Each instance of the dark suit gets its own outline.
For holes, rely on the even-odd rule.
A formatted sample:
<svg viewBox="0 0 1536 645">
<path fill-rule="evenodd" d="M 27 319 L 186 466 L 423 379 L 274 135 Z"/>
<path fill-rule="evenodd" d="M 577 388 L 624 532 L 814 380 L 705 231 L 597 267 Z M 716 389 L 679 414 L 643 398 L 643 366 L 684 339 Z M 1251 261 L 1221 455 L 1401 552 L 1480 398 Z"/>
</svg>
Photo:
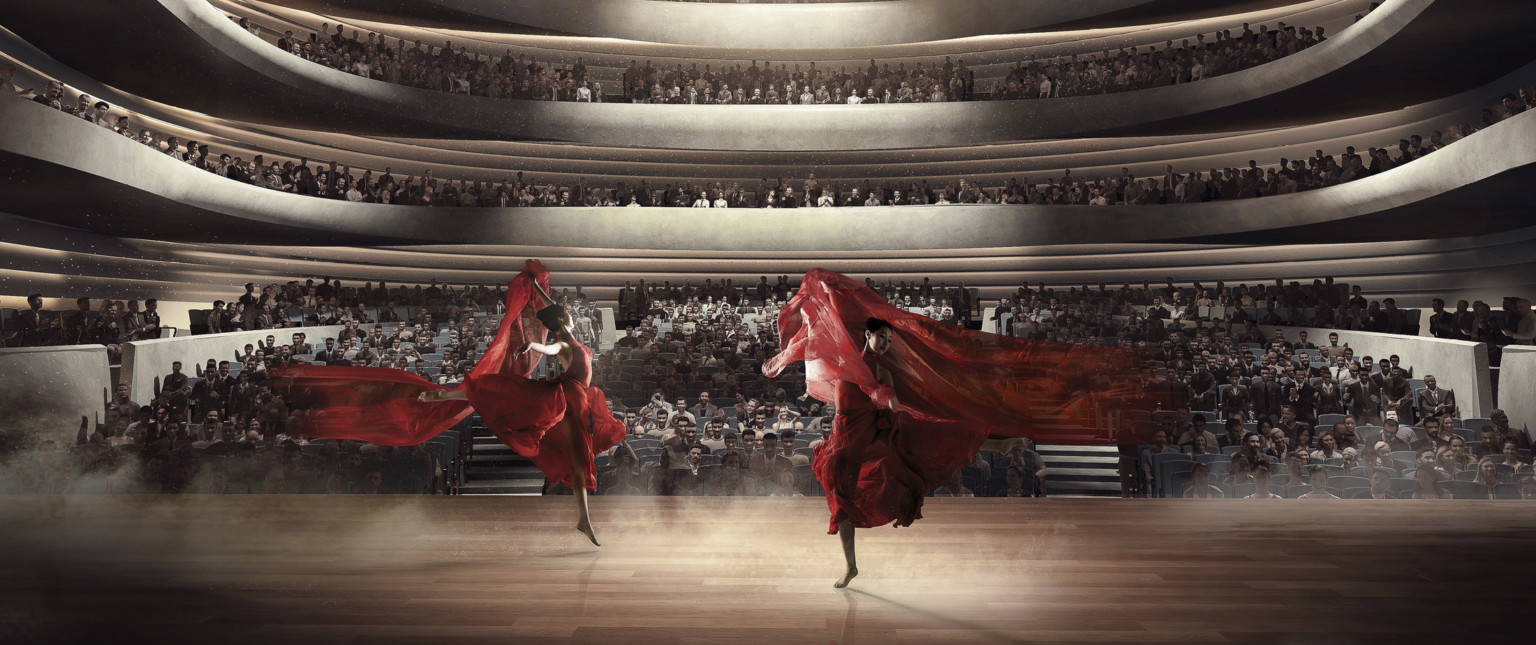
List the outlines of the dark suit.
<svg viewBox="0 0 1536 645">
<path fill-rule="evenodd" d="M 1252 395 L 1255 420 L 1265 418 L 1276 420 L 1280 417 L 1281 405 L 1284 400 L 1284 390 L 1278 382 L 1270 381 L 1263 381 L 1252 387 Z"/>
<path fill-rule="evenodd" d="M 1345 383 L 1344 389 L 1350 410 L 1356 415 L 1357 420 L 1369 425 L 1379 425 L 1381 421 L 1380 406 L 1381 386 L 1368 376 Z"/>
<path fill-rule="evenodd" d="M 1315 390 L 1316 414 L 1341 414 L 1344 408 L 1341 400 L 1342 394 L 1338 383 L 1330 381 L 1325 383 L 1319 383 Z"/>
<path fill-rule="evenodd" d="M 46 345 L 47 323 L 41 316 L 41 312 L 28 309 L 18 314 L 17 326 L 16 347 L 26 347 Z"/>
<path fill-rule="evenodd" d="M 625 287 L 620 289 L 618 295 L 619 315 L 620 319 L 628 320 L 631 308 L 631 301 L 634 291 L 631 287 Z"/>
<path fill-rule="evenodd" d="M 777 452 L 777 447 L 774 447 L 775 453 L 766 455 L 762 451 L 755 452 L 747 461 L 747 467 L 753 477 L 766 486 L 776 486 L 778 474 L 784 470 L 789 470 L 793 468 L 792 462 Z"/>
<path fill-rule="evenodd" d="M 314 360 L 315 363 L 335 365 L 348 365 L 349 363 L 344 357 L 344 352 L 339 348 L 333 349 L 323 349 L 316 353 Z"/>
<path fill-rule="evenodd" d="M 1216 382 L 1213 374 L 1207 370 L 1202 370 L 1194 373 L 1191 378 L 1189 385 L 1191 393 L 1190 405 L 1192 409 L 1201 410 L 1214 409 Z"/>
<path fill-rule="evenodd" d="M 1222 399 L 1222 412 L 1228 416 L 1235 412 L 1241 412 L 1246 414 L 1251 396 L 1249 387 L 1239 384 L 1228 386 L 1223 394 Z"/>
<path fill-rule="evenodd" d="M 219 411 L 222 415 L 226 410 L 229 391 L 233 385 L 234 380 L 214 373 L 208 376 L 193 387 L 192 397 L 196 404 L 196 410 L 200 416 L 210 409 Z"/>
<path fill-rule="evenodd" d="M 1454 391 L 1443 388 L 1438 388 L 1434 390 L 1424 389 L 1418 393 L 1418 404 L 1420 412 L 1419 418 L 1421 422 L 1430 415 L 1455 414 L 1457 409 Z"/>
<path fill-rule="evenodd" d="M 1285 401 L 1292 405 L 1298 418 L 1311 422 L 1315 422 L 1318 393 L 1308 381 L 1303 380 L 1299 382 L 1292 382 L 1285 390 Z"/>
<path fill-rule="evenodd" d="M 1385 380 L 1382 387 L 1383 403 L 1383 413 L 1390 410 L 1396 412 L 1397 419 L 1401 422 L 1406 422 L 1411 419 L 1412 411 L 1412 394 L 1407 379 L 1392 377 Z M 1390 402 L 1396 402 L 1395 406 Z"/>
</svg>

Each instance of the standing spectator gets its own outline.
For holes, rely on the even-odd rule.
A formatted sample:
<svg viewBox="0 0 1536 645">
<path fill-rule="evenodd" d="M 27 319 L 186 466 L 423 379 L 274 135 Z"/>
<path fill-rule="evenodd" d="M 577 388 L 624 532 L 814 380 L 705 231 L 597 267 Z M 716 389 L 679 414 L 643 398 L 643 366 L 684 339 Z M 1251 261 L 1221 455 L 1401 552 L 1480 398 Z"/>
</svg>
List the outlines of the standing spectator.
<svg viewBox="0 0 1536 645">
<path fill-rule="evenodd" d="M 1007 470 L 1008 496 L 1013 497 L 1029 496 L 1042 497 L 1046 495 L 1044 481 L 1048 470 L 1039 454 L 1030 449 L 1030 441 L 1025 438 L 1013 445 L 1004 457 Z"/>
<path fill-rule="evenodd" d="M 1168 443 L 1168 437 L 1166 431 L 1158 430 L 1153 437 L 1153 443 L 1148 447 L 1143 449 L 1137 461 L 1138 466 L 1141 496 L 1147 496 L 1153 488 L 1154 480 L 1153 468 L 1154 462 L 1153 456 L 1159 454 L 1178 454 L 1180 449 Z M 1126 486 L 1122 486 L 1122 497 L 1129 497 Z"/>
</svg>

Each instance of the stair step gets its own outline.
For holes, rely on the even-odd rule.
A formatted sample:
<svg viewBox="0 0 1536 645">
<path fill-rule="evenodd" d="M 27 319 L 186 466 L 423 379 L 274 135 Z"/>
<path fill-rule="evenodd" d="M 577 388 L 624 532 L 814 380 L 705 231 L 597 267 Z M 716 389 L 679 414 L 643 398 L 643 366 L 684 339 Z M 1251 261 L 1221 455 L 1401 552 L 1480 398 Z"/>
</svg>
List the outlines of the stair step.
<svg viewBox="0 0 1536 645">
<path fill-rule="evenodd" d="M 1038 444 L 1033 448 L 1037 452 L 1055 451 L 1059 450 L 1110 453 L 1118 453 L 1118 447 L 1113 445 L 1084 445 L 1084 446 L 1072 445 Z"/>
<path fill-rule="evenodd" d="M 1118 471 L 1115 469 L 1111 469 L 1092 467 L 1057 467 L 1047 464 L 1048 471 L 1047 478 L 1054 478 L 1060 476 L 1074 475 L 1077 476 L 1106 476 L 1118 479 Z"/>
<path fill-rule="evenodd" d="M 1118 469 L 1118 459 L 1109 459 L 1099 456 L 1069 456 L 1043 455 L 1042 459 L 1048 467 L 1054 467 L 1058 464 L 1064 466 L 1079 466 Z"/>
<path fill-rule="evenodd" d="M 473 480 L 512 479 L 537 479 L 542 481 L 544 477 L 543 473 L 538 468 L 530 466 L 506 466 L 488 467 L 474 466 L 466 470 L 466 478 Z"/>
<path fill-rule="evenodd" d="M 1120 491 L 1119 482 L 1052 482 L 1048 480 L 1046 488 L 1048 494 L 1057 494 L 1069 491 L 1111 491 L 1118 495 Z"/>
<path fill-rule="evenodd" d="M 515 480 L 495 480 L 491 481 L 467 481 L 461 489 L 461 494 L 466 495 L 542 495 L 542 479 L 535 483 L 526 483 Z"/>
</svg>

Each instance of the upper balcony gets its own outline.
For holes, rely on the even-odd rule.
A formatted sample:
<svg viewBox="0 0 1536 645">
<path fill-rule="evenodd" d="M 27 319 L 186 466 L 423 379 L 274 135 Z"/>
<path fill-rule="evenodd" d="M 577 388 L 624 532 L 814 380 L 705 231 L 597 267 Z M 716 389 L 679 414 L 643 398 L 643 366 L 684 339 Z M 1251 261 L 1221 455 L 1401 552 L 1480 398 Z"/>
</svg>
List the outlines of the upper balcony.
<svg viewBox="0 0 1536 645">
<path fill-rule="evenodd" d="M 1045 100 L 863 106 L 655 105 L 547 103 L 446 94 L 384 83 L 317 65 L 280 51 L 237 26 L 203 0 L 161 0 L 158 6 L 117 12 L 98 21 L 77 24 L 65 9 L 29 8 L 24 12 L 0 10 L 7 26 L 60 61 L 113 86 L 150 98 L 223 118 L 368 136 L 567 141 L 613 146 L 711 150 L 774 151 L 868 150 L 978 145 L 1041 138 L 1114 134 L 1185 134 L 1295 124 L 1385 111 L 1474 88 L 1536 57 L 1536 42 L 1521 33 L 1536 15 L 1536 3 L 1490 0 L 1470 7 L 1439 0 L 1396 0 L 1326 41 L 1273 63 L 1190 84 L 1111 94 Z M 126 51 L 103 52 L 94 46 L 124 31 L 165 34 Z"/>
<path fill-rule="evenodd" d="M 1297 0 L 1002 0 L 886 0 L 878 2 L 826 2 L 791 4 L 688 3 L 651 0 L 414 0 L 384 3 L 368 0 L 279 0 L 276 4 L 350 18 L 476 30 L 572 34 L 650 42 L 738 48 L 824 49 L 899 44 L 1064 27 L 1103 26 L 1187 19 L 1291 4 Z"/>
<path fill-rule="evenodd" d="M 670 208 L 441 208 L 354 203 L 276 191 L 226 179 L 182 163 L 122 135 L 29 100 L 0 101 L 0 157 L 7 169 L 0 192 L 0 211 L 112 235 L 194 242 L 320 244 L 501 244 L 674 252 L 683 249 L 733 254 L 838 253 L 864 249 L 903 253 L 1064 244 L 1176 242 L 1289 243 L 1311 240 L 1370 241 L 1438 236 L 1447 215 L 1456 214 L 1458 233 L 1496 232 L 1528 225 L 1532 200 L 1528 189 L 1536 164 L 1536 109 L 1510 117 L 1431 155 L 1361 179 L 1311 191 L 1234 201 L 1137 206 L 973 205 L 778 210 Z"/>
</svg>

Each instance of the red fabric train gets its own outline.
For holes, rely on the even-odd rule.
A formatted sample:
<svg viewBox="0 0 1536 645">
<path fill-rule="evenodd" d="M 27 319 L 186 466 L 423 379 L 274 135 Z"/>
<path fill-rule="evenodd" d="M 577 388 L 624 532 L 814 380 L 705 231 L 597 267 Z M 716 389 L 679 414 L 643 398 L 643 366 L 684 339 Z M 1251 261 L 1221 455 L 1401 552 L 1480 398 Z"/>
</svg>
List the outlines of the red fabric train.
<svg viewBox="0 0 1536 645">
<path fill-rule="evenodd" d="M 781 352 L 762 367 L 771 378 L 796 361 L 805 361 L 808 393 L 838 406 L 832 436 L 818 445 L 812 468 L 827 492 L 833 530 L 842 518 L 853 518 L 856 528 L 879 526 L 894 520 L 901 527 L 918 518 L 923 495 L 966 465 L 988 437 L 1027 437 L 1042 443 L 1083 445 L 1141 441 L 1113 429 L 1116 411 L 1156 408 L 1158 393 L 1138 376 L 1145 353 L 1136 349 L 1024 340 L 975 331 L 941 322 L 891 306 L 865 285 L 829 270 L 813 269 L 805 275 L 798 291 L 779 314 Z M 864 353 L 864 329 L 869 317 L 884 319 L 896 329 L 891 348 L 881 356 Z M 900 407 L 894 415 L 886 406 L 892 389 L 877 384 L 874 367 L 878 361 L 892 374 Z"/>
<path fill-rule="evenodd" d="M 623 423 L 612 417 L 601 390 L 590 385 L 592 351 L 578 344 L 579 356 L 557 381 L 539 381 L 528 379 L 541 355 L 513 351 L 526 342 L 543 342 L 547 331 L 536 316 L 538 302 L 534 289 L 535 281 L 547 290 L 548 272 L 538 261 L 530 261 L 509 285 L 505 314 L 497 334 L 463 384 L 455 389 L 437 385 L 408 372 L 387 368 L 291 365 L 273 371 L 274 390 L 281 391 L 298 410 L 291 433 L 314 437 L 351 439 L 392 446 L 417 445 L 445 431 L 476 410 L 494 434 L 518 453 L 530 458 L 550 480 L 573 486 L 571 432 L 578 433 L 587 466 L 584 485 L 590 490 L 597 488 L 592 457 L 623 439 Z M 420 402 L 417 397 L 424 391 L 466 389 L 469 401 Z"/>
</svg>

